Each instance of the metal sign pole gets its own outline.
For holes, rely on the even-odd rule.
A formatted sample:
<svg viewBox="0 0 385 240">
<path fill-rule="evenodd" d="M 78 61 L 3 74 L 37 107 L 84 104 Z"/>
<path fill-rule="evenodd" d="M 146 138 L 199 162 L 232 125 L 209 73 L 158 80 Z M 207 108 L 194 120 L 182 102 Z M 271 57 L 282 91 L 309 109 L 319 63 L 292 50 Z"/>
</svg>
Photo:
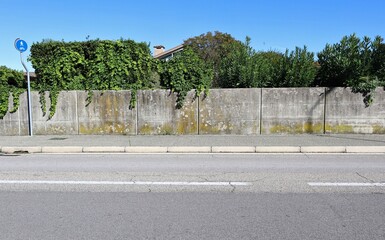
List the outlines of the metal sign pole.
<svg viewBox="0 0 385 240">
<path fill-rule="evenodd" d="M 20 56 L 22 64 L 25 69 L 27 73 L 27 86 L 28 104 L 28 110 L 29 128 L 29 135 L 32 136 L 33 136 L 33 131 L 32 114 L 32 104 L 31 97 L 30 80 L 30 74 L 28 69 L 26 65 L 23 60 L 22 55 L 22 53 L 20 53 Z"/>
<path fill-rule="evenodd" d="M 33 132 L 32 113 L 32 102 L 31 98 L 30 79 L 30 73 L 26 65 L 23 60 L 22 55 L 23 52 L 27 50 L 28 46 L 27 43 L 19 38 L 18 37 L 15 41 L 15 45 L 16 49 L 20 52 L 20 56 L 21 62 L 23 66 L 27 73 L 27 87 L 28 105 L 28 109 L 29 129 L 29 135 L 32 136 L 33 136 Z"/>
</svg>

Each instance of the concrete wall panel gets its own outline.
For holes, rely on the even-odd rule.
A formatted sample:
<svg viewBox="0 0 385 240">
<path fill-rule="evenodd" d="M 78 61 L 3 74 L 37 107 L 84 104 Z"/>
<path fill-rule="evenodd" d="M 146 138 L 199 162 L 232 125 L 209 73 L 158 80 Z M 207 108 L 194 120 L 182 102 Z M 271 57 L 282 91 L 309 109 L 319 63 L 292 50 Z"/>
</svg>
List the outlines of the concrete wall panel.
<svg viewBox="0 0 385 240">
<path fill-rule="evenodd" d="M 132 135 L 136 134 L 136 109 L 130 109 L 131 91 L 108 91 L 102 92 L 98 91 L 94 91 L 91 102 L 88 106 L 86 99 L 87 99 L 88 93 L 79 91 L 77 103 L 79 123 L 79 134 L 123 134 Z"/>
<path fill-rule="evenodd" d="M 143 91 L 138 91 L 138 134 L 146 135 L 163 134 L 198 134 L 198 129 L 197 124 L 198 120 L 198 101 L 194 100 L 195 92 L 191 90 L 187 95 L 183 107 L 180 109 L 176 109 L 176 101 L 177 97 L 176 94 L 166 90 L 145 90 Z"/>
<path fill-rule="evenodd" d="M 369 107 L 365 107 L 362 94 L 358 93 L 352 93 L 349 88 L 333 88 L 327 94 L 327 98 L 325 128 L 327 133 L 370 133 L 385 134 L 385 93 L 383 88 L 377 88 L 375 94 L 374 102 Z"/>
<path fill-rule="evenodd" d="M 20 118 L 19 116 L 20 112 L 19 107 L 16 112 L 12 113 L 8 112 L 3 118 L 4 119 L 0 119 L 0 135 L 5 136 L 10 136 L 19 135 L 20 126 Z M 10 95 L 9 100 L 8 108 L 10 111 L 13 107 L 13 99 Z"/>
<path fill-rule="evenodd" d="M 45 93 L 46 109 L 46 113 L 44 116 L 40 101 L 40 94 L 37 92 L 31 92 L 32 109 L 33 129 L 34 135 L 53 135 L 74 134 L 78 134 L 77 111 L 77 91 L 62 91 L 59 95 L 55 113 L 51 119 L 49 119 L 49 111 L 51 104 L 48 91 Z M 20 111 L 21 123 L 20 127 L 22 135 L 28 135 L 28 131 L 29 121 L 28 123 L 27 93 L 20 100 Z"/>
<path fill-rule="evenodd" d="M 180 109 L 176 109 L 176 95 L 167 90 L 154 90 L 138 91 L 136 108 L 130 109 L 131 91 L 117 91 L 95 92 L 89 105 L 86 104 L 87 92 L 81 91 L 60 92 L 56 112 L 52 119 L 48 120 L 48 113 L 44 116 L 40 102 L 40 95 L 36 92 L 32 92 L 32 106 L 34 135 L 44 134 L 48 135 L 63 134 L 127 134 L 131 135 L 140 134 L 240 134 L 244 135 L 267 134 L 325 133 L 366 133 L 385 134 L 385 93 L 383 88 L 377 88 L 372 106 L 365 107 L 362 95 L 353 93 L 347 88 L 336 88 L 326 92 L 324 88 L 286 88 L 282 89 L 211 89 L 208 97 L 195 99 L 195 91 L 190 91 L 187 95 L 184 106 Z M 0 121 L 0 135 L 28 135 L 28 121 L 27 94 L 23 92 L 20 96 L 20 106 L 15 113 L 8 113 Z M 47 112 L 51 106 L 48 91 L 45 95 Z M 11 109 L 13 99 L 10 98 L 9 109 Z"/>
<path fill-rule="evenodd" d="M 31 94 L 32 113 L 33 131 L 34 135 L 52 134 L 52 132 L 48 133 L 45 133 L 46 128 L 46 124 L 48 119 L 49 110 L 50 106 L 49 93 L 45 93 L 45 97 L 47 113 L 44 117 L 43 112 L 41 106 L 40 99 L 40 95 L 38 92 L 32 91 Z M 21 121 L 20 127 L 21 135 L 28 135 L 29 133 L 28 106 L 28 97 L 26 91 L 20 99 L 20 123 Z M 60 104 L 58 100 L 59 105 Z"/>
<path fill-rule="evenodd" d="M 288 133 L 292 134 L 311 133 L 323 133 L 324 127 L 324 88 L 290 88 L 280 89 L 262 89 L 262 134 L 284 134 Z"/>
<path fill-rule="evenodd" d="M 66 92 L 64 91 L 59 94 L 58 98 L 58 102 L 55 113 L 51 120 L 46 121 L 45 128 L 45 132 L 38 134 L 78 134 L 78 130 L 77 101 L 77 91 L 70 91 Z"/>
<path fill-rule="evenodd" d="M 260 120 L 260 89 L 212 89 L 206 98 L 200 97 L 199 112 L 199 134 L 237 134 L 246 135 L 259 134 L 260 128 L 259 122 Z"/>
</svg>

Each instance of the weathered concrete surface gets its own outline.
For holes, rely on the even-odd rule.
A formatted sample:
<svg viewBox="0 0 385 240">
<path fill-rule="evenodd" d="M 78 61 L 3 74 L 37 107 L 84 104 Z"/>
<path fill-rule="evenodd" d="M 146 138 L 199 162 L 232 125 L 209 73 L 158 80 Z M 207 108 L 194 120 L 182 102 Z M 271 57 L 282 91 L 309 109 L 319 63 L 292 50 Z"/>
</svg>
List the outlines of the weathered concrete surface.
<svg viewBox="0 0 385 240">
<path fill-rule="evenodd" d="M 198 134 L 198 101 L 194 99 L 195 93 L 194 91 L 190 91 L 187 95 L 183 107 L 180 109 L 176 109 L 176 101 L 177 97 L 176 94 L 172 93 L 168 90 L 145 90 L 143 91 L 138 91 L 138 102 L 137 107 L 138 115 L 137 119 L 138 123 L 138 134 L 144 135 L 163 134 L 165 135 L 170 134 Z"/>
<path fill-rule="evenodd" d="M 77 91 L 62 91 L 59 95 L 55 113 L 51 119 L 48 119 L 49 115 L 49 108 L 51 107 L 51 103 L 48 92 L 45 93 L 46 106 L 47 112 L 44 116 L 41 107 L 40 96 L 37 92 L 33 92 L 32 97 L 32 102 L 33 128 L 34 134 L 39 135 L 44 135 L 46 134 L 51 135 L 78 134 L 77 101 Z M 28 129 L 28 122 L 23 122 L 22 127 Z M 27 116 L 28 113 L 25 107 L 21 112 Z"/>
<path fill-rule="evenodd" d="M 326 133 L 366 133 L 385 134 L 385 93 L 383 88 L 376 88 L 375 97 L 373 102 L 369 107 L 365 107 L 362 94 L 358 93 L 352 93 L 349 88 L 335 88 L 327 92 L 326 107 L 326 112 L 325 127 Z"/>
<path fill-rule="evenodd" d="M 260 95 L 261 89 L 212 89 L 206 98 L 200 97 L 199 110 L 199 134 L 232 134 L 251 135 L 259 134 L 260 130 Z"/>
<path fill-rule="evenodd" d="M 99 91 L 94 91 L 91 102 L 88 106 L 86 100 L 89 93 L 78 91 L 77 109 L 79 121 L 79 134 L 119 134 L 136 135 L 136 109 L 130 109 L 131 93 L 130 91 L 107 91 L 103 92 Z"/>
<path fill-rule="evenodd" d="M 261 134 L 273 134 L 288 133 L 292 134 L 311 133 L 323 133 L 324 129 L 324 88 L 287 88 L 283 89 L 262 89 L 262 129 Z"/>
<path fill-rule="evenodd" d="M 31 94 L 32 109 L 33 131 L 34 135 L 78 134 L 77 111 L 76 103 L 77 101 L 77 95 L 76 91 L 65 92 L 61 92 L 58 97 L 58 103 L 56 111 L 52 119 L 48 120 L 49 110 L 51 102 L 50 101 L 48 92 L 45 93 L 45 97 L 47 113 L 44 116 L 40 101 L 40 93 L 32 91 Z M 8 112 L 2 120 L 0 120 L 0 135 L 28 135 L 29 133 L 28 104 L 27 93 L 25 92 L 20 95 L 20 102 L 18 110 L 12 114 Z M 10 98 L 9 109 L 11 109 L 13 100 Z"/>
<path fill-rule="evenodd" d="M 5 136 L 20 135 L 20 119 L 19 115 L 20 115 L 19 107 L 16 112 L 11 114 L 10 112 L 6 113 L 6 115 L 2 118 L 4 119 L 0 119 L 0 134 L 1 136 Z M 13 99 L 10 95 L 9 100 L 8 108 L 10 111 L 13 107 Z"/>
<path fill-rule="evenodd" d="M 180 109 L 176 109 L 176 95 L 166 90 L 154 90 L 138 91 L 137 104 L 134 109 L 130 109 L 131 91 L 117 91 L 95 92 L 90 105 L 86 106 L 87 92 L 79 91 L 61 92 L 58 98 L 58 103 L 56 111 L 52 119 L 48 120 L 48 113 L 43 115 L 38 92 L 32 92 L 32 106 L 34 135 L 108 134 L 136 135 L 175 134 L 187 135 L 206 134 L 232 134 L 243 135 L 299 133 L 366 133 L 385 134 L 385 93 L 383 88 L 377 88 L 374 101 L 370 107 L 365 108 L 362 95 L 352 93 L 350 89 L 338 88 L 327 91 L 323 88 L 287 88 L 285 89 L 212 89 L 208 97 L 195 99 L 195 91 L 188 92 L 184 106 Z M 8 113 L 0 121 L 0 136 L 28 135 L 28 121 L 27 94 L 23 92 L 20 96 L 20 105 L 15 113 Z M 49 94 L 45 92 L 46 107 L 48 112 L 50 104 Z M 9 109 L 12 109 L 12 98 L 10 98 Z"/>
</svg>

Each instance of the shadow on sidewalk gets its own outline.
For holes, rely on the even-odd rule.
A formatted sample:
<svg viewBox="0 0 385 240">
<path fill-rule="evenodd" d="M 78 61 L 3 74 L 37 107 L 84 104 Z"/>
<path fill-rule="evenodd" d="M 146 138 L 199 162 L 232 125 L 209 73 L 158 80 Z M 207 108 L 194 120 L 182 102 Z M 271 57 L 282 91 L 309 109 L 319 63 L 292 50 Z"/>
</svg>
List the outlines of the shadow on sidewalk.
<svg viewBox="0 0 385 240">
<path fill-rule="evenodd" d="M 371 142 L 384 143 L 385 145 L 385 140 L 371 139 L 367 138 L 370 137 L 366 135 L 350 136 L 340 136 L 334 135 L 320 134 L 318 135 L 317 133 L 317 136 L 328 138 L 342 139 L 351 140 L 355 140 Z M 364 137 L 367 136 L 366 138 Z"/>
</svg>

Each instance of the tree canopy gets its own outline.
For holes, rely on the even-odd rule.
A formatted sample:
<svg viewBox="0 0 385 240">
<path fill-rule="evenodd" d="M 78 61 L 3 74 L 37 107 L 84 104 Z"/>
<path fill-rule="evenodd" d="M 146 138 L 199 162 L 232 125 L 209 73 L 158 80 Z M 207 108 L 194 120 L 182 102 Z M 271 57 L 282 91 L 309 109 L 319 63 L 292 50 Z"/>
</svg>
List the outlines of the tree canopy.
<svg viewBox="0 0 385 240">
<path fill-rule="evenodd" d="M 366 36 L 361 39 L 354 34 L 343 37 L 340 42 L 330 45 L 328 43 L 322 52 L 318 53 L 318 60 L 320 67 L 318 73 L 317 82 L 320 86 L 335 87 L 341 86 L 346 87 L 351 87 L 353 91 L 362 93 L 365 97 L 365 102 L 368 106 L 373 99 L 373 92 L 377 86 L 385 86 L 385 46 L 381 37 L 377 36 L 373 41 L 368 37 Z"/>
<path fill-rule="evenodd" d="M 207 32 L 206 34 L 202 34 L 198 36 L 192 37 L 184 41 L 184 45 L 190 47 L 207 65 L 212 67 L 214 73 L 212 87 L 219 87 L 223 84 L 219 76 L 221 62 L 223 58 L 230 54 L 233 49 L 233 45 L 241 45 L 241 42 L 232 37 L 230 34 L 214 31 L 216 32 Z"/>
</svg>

